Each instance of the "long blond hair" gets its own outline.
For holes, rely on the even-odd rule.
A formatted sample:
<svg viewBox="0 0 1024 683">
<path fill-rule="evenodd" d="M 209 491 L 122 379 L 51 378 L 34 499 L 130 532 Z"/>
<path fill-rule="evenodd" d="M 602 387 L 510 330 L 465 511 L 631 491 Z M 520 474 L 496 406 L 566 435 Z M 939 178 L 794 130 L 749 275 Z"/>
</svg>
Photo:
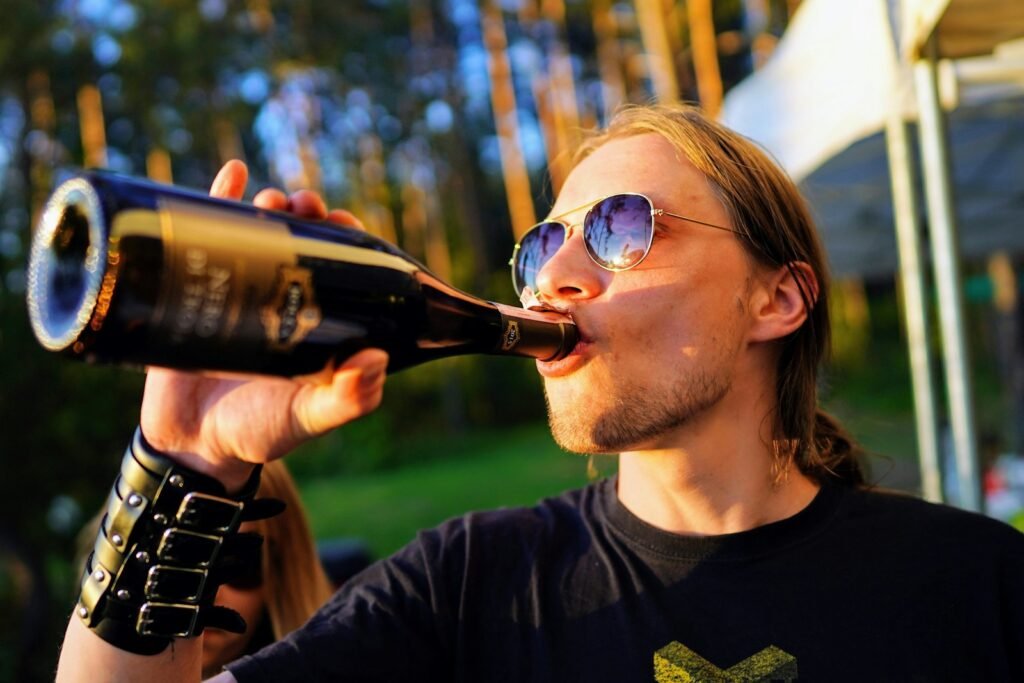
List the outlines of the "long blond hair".
<svg viewBox="0 0 1024 683">
<path fill-rule="evenodd" d="M 795 462 L 802 472 L 816 479 L 837 478 L 850 484 L 863 484 L 862 451 L 834 418 L 818 408 L 817 371 L 830 349 L 830 326 L 828 306 L 829 276 L 824 251 L 807 204 L 792 180 L 772 159 L 749 140 L 709 119 L 695 106 L 678 104 L 670 105 L 630 105 L 620 110 L 606 128 L 584 137 L 573 157 L 574 166 L 607 141 L 648 133 L 659 134 L 703 174 L 729 214 L 747 253 L 765 266 L 790 268 L 809 314 L 806 323 L 780 342 L 776 375 L 776 406 L 774 420 L 776 471 L 783 474 L 790 462 Z M 817 296 L 792 263 L 807 262 L 817 278 Z"/>
<path fill-rule="evenodd" d="M 331 597 L 333 588 L 321 564 L 305 513 L 292 477 L 281 460 L 264 465 L 258 496 L 282 499 L 288 507 L 282 514 L 253 523 L 253 530 L 263 536 L 262 572 L 267 610 L 275 639 L 279 639 L 299 627 Z"/>
</svg>

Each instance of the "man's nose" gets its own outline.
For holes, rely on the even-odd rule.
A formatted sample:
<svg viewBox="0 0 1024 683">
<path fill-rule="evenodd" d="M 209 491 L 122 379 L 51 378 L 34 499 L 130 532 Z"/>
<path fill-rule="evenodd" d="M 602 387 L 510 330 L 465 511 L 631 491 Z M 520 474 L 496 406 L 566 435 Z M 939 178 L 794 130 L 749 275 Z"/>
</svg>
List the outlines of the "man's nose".
<svg viewBox="0 0 1024 683">
<path fill-rule="evenodd" d="M 570 228 L 565 242 L 542 267 L 537 275 L 538 294 L 545 300 L 552 301 L 559 299 L 568 300 L 579 300 L 594 297 L 599 293 L 604 285 L 602 275 L 612 275 L 606 271 L 603 271 L 590 257 L 586 250 L 581 227 Z"/>
</svg>

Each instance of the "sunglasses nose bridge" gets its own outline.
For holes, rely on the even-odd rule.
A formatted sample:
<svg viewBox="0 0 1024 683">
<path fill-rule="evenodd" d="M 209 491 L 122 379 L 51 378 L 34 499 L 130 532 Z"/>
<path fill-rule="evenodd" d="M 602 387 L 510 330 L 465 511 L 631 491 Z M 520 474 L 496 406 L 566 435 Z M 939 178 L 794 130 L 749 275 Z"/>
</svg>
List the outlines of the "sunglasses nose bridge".
<svg viewBox="0 0 1024 683">
<path fill-rule="evenodd" d="M 582 228 L 582 221 L 571 226 L 564 224 L 566 230 L 564 242 L 550 256 L 537 272 L 536 277 L 537 292 L 544 295 L 547 300 L 574 299 L 593 297 L 602 287 L 598 274 L 603 272 L 586 245 Z"/>
<path fill-rule="evenodd" d="M 561 221 L 565 231 L 565 237 L 562 246 L 570 240 L 574 233 L 579 233 L 584 224 L 583 220 L 574 223 L 570 223 L 566 221 Z"/>
</svg>

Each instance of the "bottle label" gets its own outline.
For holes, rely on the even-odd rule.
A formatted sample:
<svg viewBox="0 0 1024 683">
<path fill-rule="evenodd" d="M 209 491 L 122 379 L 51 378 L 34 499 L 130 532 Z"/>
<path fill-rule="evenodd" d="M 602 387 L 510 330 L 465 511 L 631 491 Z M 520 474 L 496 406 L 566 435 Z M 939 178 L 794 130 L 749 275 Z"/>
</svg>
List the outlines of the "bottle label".
<svg viewBox="0 0 1024 683">
<path fill-rule="evenodd" d="M 519 343 L 521 336 L 518 321 L 505 319 L 505 328 L 503 332 L 501 349 L 506 352 L 511 350 Z"/>
<path fill-rule="evenodd" d="M 162 197 L 159 206 L 161 235 L 165 250 L 167 278 L 154 317 L 155 326 L 168 331 L 172 342 L 201 339 L 215 341 L 250 342 L 279 351 L 291 350 L 321 323 L 322 314 L 315 297 L 311 271 L 297 265 L 293 239 L 286 223 L 215 206 L 193 203 L 171 197 Z M 256 340 L 257 330 L 262 330 L 262 340 Z"/>
<path fill-rule="evenodd" d="M 548 359 L 566 354 L 571 347 L 565 348 L 567 336 L 566 329 L 574 328 L 571 317 L 552 311 L 537 311 L 518 308 L 496 303 L 495 306 L 501 315 L 502 325 L 502 335 L 500 343 L 500 352 L 531 356 L 543 359 Z M 547 324 L 539 327 L 532 322 L 542 322 Z"/>
<path fill-rule="evenodd" d="M 289 350 L 319 326 L 322 319 L 320 308 L 316 304 L 312 280 L 312 274 L 308 269 L 294 266 L 280 266 L 276 297 L 261 309 L 260 318 L 267 335 L 270 346 L 275 350 Z"/>
</svg>

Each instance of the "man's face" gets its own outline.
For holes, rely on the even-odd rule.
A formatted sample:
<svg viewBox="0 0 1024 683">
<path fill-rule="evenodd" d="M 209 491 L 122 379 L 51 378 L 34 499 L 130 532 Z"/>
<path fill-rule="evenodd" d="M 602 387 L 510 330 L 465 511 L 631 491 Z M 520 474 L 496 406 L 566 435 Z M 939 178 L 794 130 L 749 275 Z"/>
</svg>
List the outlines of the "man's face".
<svg viewBox="0 0 1024 683">
<path fill-rule="evenodd" d="M 670 446 L 679 432 L 722 403 L 730 394 L 749 323 L 748 307 L 753 271 L 751 260 L 732 233 L 665 216 L 659 217 L 652 248 L 646 259 L 633 269 L 614 273 L 600 268 L 587 256 L 580 227 L 586 208 L 563 218 L 574 227 L 568 240 L 540 271 L 537 283 L 541 300 L 572 313 L 584 338 L 571 355 L 561 361 L 537 363 L 544 382 L 553 434 L 562 447 L 575 452 L 609 452 Z M 647 134 L 607 142 L 572 171 L 551 211 L 553 216 L 615 193 L 632 192 L 648 195 L 655 207 L 712 224 L 731 227 L 730 218 L 703 177 L 662 136 Z"/>
</svg>

